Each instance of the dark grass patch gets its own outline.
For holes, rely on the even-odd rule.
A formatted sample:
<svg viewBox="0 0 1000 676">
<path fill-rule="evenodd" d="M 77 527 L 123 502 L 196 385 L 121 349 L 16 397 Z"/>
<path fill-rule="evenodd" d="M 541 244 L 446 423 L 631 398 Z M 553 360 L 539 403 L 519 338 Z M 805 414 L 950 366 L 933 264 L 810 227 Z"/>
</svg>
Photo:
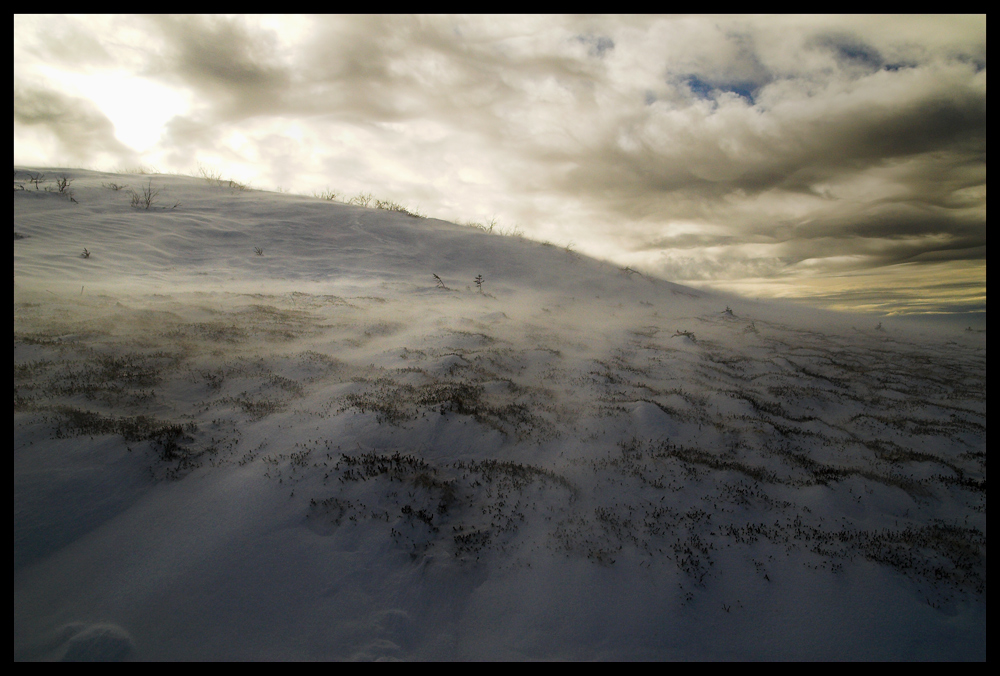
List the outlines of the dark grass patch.
<svg viewBox="0 0 1000 676">
<path fill-rule="evenodd" d="M 197 430 L 197 426 L 193 423 L 182 424 L 163 421 L 150 416 L 141 415 L 118 417 L 66 406 L 61 406 L 53 409 L 64 418 L 64 422 L 56 428 L 56 438 L 87 435 L 118 435 L 130 442 L 149 441 L 157 449 L 161 459 L 168 461 L 181 459 L 190 455 L 186 447 L 194 439 L 189 435 Z"/>
</svg>

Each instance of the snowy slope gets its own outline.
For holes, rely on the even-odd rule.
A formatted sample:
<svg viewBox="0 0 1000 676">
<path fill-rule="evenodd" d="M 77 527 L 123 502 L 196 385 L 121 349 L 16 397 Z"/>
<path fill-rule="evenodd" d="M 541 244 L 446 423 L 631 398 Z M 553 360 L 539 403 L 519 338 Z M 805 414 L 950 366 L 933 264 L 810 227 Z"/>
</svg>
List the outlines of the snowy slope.
<svg viewBox="0 0 1000 676">
<path fill-rule="evenodd" d="M 986 659 L 986 335 L 832 314 L 688 289 L 551 246 L 429 219 L 285 194 L 245 191 L 188 177 L 115 175 L 79 170 L 30 170 L 50 178 L 37 191 L 23 168 L 15 177 L 14 303 L 14 660 L 91 659 Z M 129 190 L 159 190 L 149 210 L 130 206 Z M 43 190 L 63 174 L 72 178 L 72 196 Z"/>
</svg>

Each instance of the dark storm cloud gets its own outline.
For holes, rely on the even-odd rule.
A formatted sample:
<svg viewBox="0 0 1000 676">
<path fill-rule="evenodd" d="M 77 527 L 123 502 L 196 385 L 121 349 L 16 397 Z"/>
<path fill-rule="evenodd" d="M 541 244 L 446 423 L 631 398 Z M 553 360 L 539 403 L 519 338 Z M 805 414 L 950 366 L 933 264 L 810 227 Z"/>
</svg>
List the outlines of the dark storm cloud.
<svg viewBox="0 0 1000 676">
<path fill-rule="evenodd" d="M 195 90 L 206 102 L 218 106 L 217 114 L 225 120 L 280 111 L 282 96 L 292 80 L 287 70 L 276 64 L 276 39 L 270 32 L 248 28 L 242 19 L 217 17 L 157 15 L 145 19 L 161 33 L 166 42 L 165 53 L 150 64 L 148 74 Z"/>
<path fill-rule="evenodd" d="M 362 125 L 429 118 L 477 134 L 502 146 L 513 138 L 518 144 L 531 143 L 516 113 L 543 104 L 538 99 L 538 86 L 551 83 L 583 103 L 593 96 L 596 66 L 579 57 L 589 55 L 599 61 L 615 50 L 611 38 L 589 35 L 575 39 L 565 36 L 564 45 L 577 45 L 579 50 L 538 48 L 516 41 L 530 38 L 530 31 L 461 31 L 460 19 L 393 16 L 310 17 L 305 22 L 308 28 L 296 43 L 293 57 L 283 61 L 269 31 L 252 30 L 240 19 L 159 17 L 152 19 L 167 43 L 165 51 L 148 65 L 151 72 L 197 90 L 211 108 L 202 115 L 217 120 L 234 120 L 248 115 L 303 116 Z"/>
<path fill-rule="evenodd" d="M 978 217 L 974 216 L 970 219 L 968 214 L 952 214 L 940 209 L 928 209 L 908 203 L 870 207 L 847 215 L 834 215 L 792 228 L 789 237 L 794 238 L 822 237 L 865 238 L 879 238 L 889 240 L 913 239 L 946 232 L 953 238 L 985 245 L 985 232 Z"/>
<path fill-rule="evenodd" d="M 596 186 L 618 188 L 630 193 L 686 191 L 710 198 L 740 190 L 755 193 L 776 188 L 797 190 L 829 177 L 857 171 L 898 158 L 925 153 L 947 153 L 946 157 L 936 157 L 933 162 L 947 166 L 957 157 L 985 160 L 985 94 L 958 86 L 924 93 L 915 92 L 902 101 L 862 98 L 826 107 L 806 100 L 801 111 L 792 102 L 773 112 L 730 106 L 728 111 L 708 110 L 706 114 L 730 117 L 718 128 L 707 125 L 700 117 L 687 126 L 661 122 L 675 111 L 654 111 L 631 121 L 624 131 L 635 134 L 636 148 L 622 149 L 618 136 L 606 135 L 601 144 L 559 159 L 575 160 L 582 168 L 566 177 L 566 187 L 581 186 L 588 191 Z M 694 94 L 699 98 L 722 93 L 714 87 Z"/>
<path fill-rule="evenodd" d="M 840 128 L 833 130 L 841 150 L 841 161 L 862 160 L 882 160 L 921 153 L 944 150 L 953 152 L 972 153 L 985 157 L 985 142 L 986 107 L 984 97 L 973 91 L 952 91 L 920 98 L 907 105 L 894 106 L 888 102 L 873 106 L 867 118 L 851 124 L 842 119 Z M 831 143 L 828 149 L 832 151 L 835 146 Z"/>
<path fill-rule="evenodd" d="M 585 88 L 591 84 L 591 66 L 569 55 L 515 49 L 503 44 L 503 40 L 488 34 L 465 34 L 447 18 L 394 17 L 318 18 L 301 62 L 300 92 L 295 100 L 298 110 L 366 122 L 432 118 L 497 139 L 509 125 L 498 109 L 525 106 L 525 85 L 552 77 L 568 87 Z M 614 46 L 601 38 L 580 48 L 606 52 Z"/>
<path fill-rule="evenodd" d="M 61 153 L 74 162 L 83 163 L 96 154 L 107 153 L 118 156 L 121 161 L 128 161 L 135 157 L 134 152 L 117 140 L 113 124 L 91 101 L 15 81 L 14 90 L 14 123 L 29 127 L 40 127 L 50 132 L 59 144 Z"/>
<path fill-rule="evenodd" d="M 739 80 L 717 69 L 683 76 L 679 81 L 692 102 L 665 106 L 651 105 L 580 152 L 558 157 L 575 167 L 555 180 L 560 190 L 607 212 L 609 218 L 640 219 L 651 225 L 633 237 L 633 251 L 714 249 L 711 258 L 739 270 L 754 245 L 770 245 L 782 255 L 767 257 L 776 267 L 818 257 L 855 257 L 859 267 L 889 265 L 903 261 L 962 259 L 985 252 L 985 193 L 974 190 L 985 185 L 985 85 L 976 83 L 977 67 L 958 58 L 930 60 L 918 66 L 885 68 L 881 52 L 861 39 L 842 33 L 821 35 L 810 42 L 811 48 L 828 52 L 839 68 L 826 75 L 826 81 L 769 74 L 759 58 L 750 59 L 758 79 Z M 726 232 L 656 236 L 656 216 L 724 225 Z M 798 197 L 814 198 L 806 216 L 793 216 L 768 206 Z M 751 41 L 742 41 L 742 52 L 752 49 Z"/>
<path fill-rule="evenodd" d="M 975 213 L 950 214 L 941 209 L 930 209 L 910 204 L 890 204 L 864 208 L 848 214 L 819 214 L 802 224 L 755 224 L 739 229 L 735 235 L 690 233 L 640 240 L 634 247 L 635 251 L 684 253 L 689 251 L 696 257 L 685 272 L 693 279 L 707 279 L 699 251 L 712 250 L 711 260 L 722 269 L 741 270 L 752 260 L 757 271 L 775 273 L 778 269 L 809 261 L 822 260 L 826 270 L 833 272 L 855 271 L 905 263 L 921 263 L 968 260 L 986 260 L 986 232 L 981 217 Z M 675 260 L 672 269 L 680 275 L 680 268 Z M 760 246 L 769 253 L 760 254 Z"/>
</svg>

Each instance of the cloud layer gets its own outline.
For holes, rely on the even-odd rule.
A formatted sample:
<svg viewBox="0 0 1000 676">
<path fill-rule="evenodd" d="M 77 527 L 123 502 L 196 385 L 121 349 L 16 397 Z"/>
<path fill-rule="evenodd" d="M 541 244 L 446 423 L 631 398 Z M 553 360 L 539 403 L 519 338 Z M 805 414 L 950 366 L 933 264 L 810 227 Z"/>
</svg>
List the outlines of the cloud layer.
<svg viewBox="0 0 1000 676">
<path fill-rule="evenodd" d="M 30 17 L 15 17 L 15 163 L 150 163 L 164 170 L 193 172 L 203 162 L 267 187 L 278 185 L 308 193 L 330 187 L 348 192 L 368 189 L 452 220 L 497 216 L 529 233 L 676 279 L 772 293 L 775 283 L 804 292 L 820 278 L 843 306 L 864 306 L 873 289 L 830 280 L 877 276 L 886 298 L 914 298 L 912 287 L 900 296 L 891 271 L 919 267 L 961 286 L 952 296 L 940 293 L 938 277 L 924 279 L 934 311 L 985 303 L 986 17 L 373 17 Z M 927 311 L 928 303 L 908 300 L 881 309 Z M 121 83 L 120 106 L 107 86 L 109 74 Z M 141 84 L 155 94 L 130 98 Z M 901 275 L 909 286 L 922 276 Z"/>
</svg>

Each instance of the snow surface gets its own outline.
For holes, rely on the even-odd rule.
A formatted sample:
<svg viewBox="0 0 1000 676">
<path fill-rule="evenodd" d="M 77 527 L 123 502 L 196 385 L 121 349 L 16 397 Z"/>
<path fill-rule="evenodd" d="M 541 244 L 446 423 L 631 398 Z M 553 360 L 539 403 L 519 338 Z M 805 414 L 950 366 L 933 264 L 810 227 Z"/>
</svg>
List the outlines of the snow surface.
<svg viewBox="0 0 1000 676">
<path fill-rule="evenodd" d="M 684 288 L 553 246 L 429 219 L 292 195 L 250 191 L 188 177 L 39 169 L 49 181 L 36 190 L 23 169 L 15 172 L 14 213 L 14 660 L 537 660 L 986 660 L 986 334 L 829 313 Z M 159 190 L 150 210 L 132 208 L 128 190 Z M 46 191 L 61 174 L 72 178 L 72 196 Z"/>
</svg>

